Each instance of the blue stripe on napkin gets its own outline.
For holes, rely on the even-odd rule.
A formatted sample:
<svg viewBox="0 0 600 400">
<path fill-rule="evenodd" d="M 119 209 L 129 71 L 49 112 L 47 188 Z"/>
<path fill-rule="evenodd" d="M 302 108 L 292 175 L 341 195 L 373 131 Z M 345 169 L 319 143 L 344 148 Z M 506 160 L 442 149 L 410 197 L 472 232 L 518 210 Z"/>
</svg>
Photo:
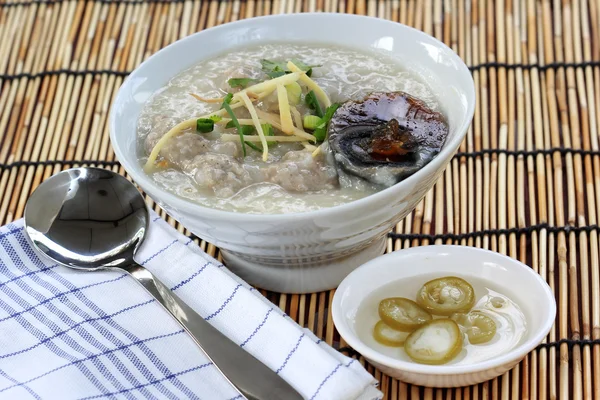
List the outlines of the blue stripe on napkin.
<svg viewBox="0 0 600 400">
<path fill-rule="evenodd" d="M 0 374 L 14 384 L 0 389 L 0 397 L 21 398 L 18 389 L 22 388 L 34 398 L 43 398 L 30 387 L 31 383 L 65 369 L 76 368 L 101 394 L 87 398 L 109 397 L 120 394 L 129 399 L 139 398 L 130 392 L 136 391 L 145 398 L 152 399 L 166 398 L 170 399 L 197 398 L 193 391 L 179 380 L 178 376 L 206 367 L 207 363 L 175 373 L 165 365 L 146 343 L 181 334 L 181 329 L 142 340 L 132 332 L 114 320 L 115 316 L 152 303 L 152 299 L 126 307 L 109 315 L 85 296 L 85 289 L 115 282 L 127 277 L 126 273 L 81 286 L 75 286 L 55 270 L 57 264 L 47 265 L 34 252 L 27 241 L 22 227 L 9 226 L 7 232 L 0 234 L 0 247 L 12 262 L 11 269 L 4 261 L 0 262 L 0 308 L 8 314 L 0 318 L 0 331 L 4 330 L 2 323 L 10 319 L 16 321 L 23 329 L 18 332 L 27 332 L 38 340 L 35 344 L 4 354 L 0 348 Z M 11 359 L 35 350 L 41 346 L 68 362 L 22 382 L 13 378 L 8 372 Z M 140 379 L 128 369 L 132 363 L 145 380 Z M 98 334 L 115 347 L 110 347 L 96 338 Z M 155 392 L 148 390 L 151 385 L 163 396 L 158 397 Z M 143 358 L 133 351 L 134 347 L 143 353 Z M 149 362 L 160 374 L 154 373 L 148 366 Z M 122 362 L 123 357 L 129 361 L 129 366 Z M 7 298 L 21 309 L 10 305 Z M 54 303 L 59 303 L 69 311 L 59 307 Z M 118 337 L 124 335 L 128 343 Z M 46 327 L 49 331 L 39 328 Z"/>
<path fill-rule="evenodd" d="M 242 398 L 224 379 L 187 334 L 146 291 L 123 271 L 100 271 L 92 273 L 71 270 L 39 257 L 27 241 L 21 220 L 0 229 L 0 399 L 174 399 L 236 400 Z M 284 378 L 292 381 L 307 399 L 345 398 L 352 392 L 352 398 L 371 399 L 380 395 L 372 386 L 374 380 L 353 361 L 333 351 L 308 331 L 302 329 L 281 311 L 195 246 L 192 241 L 176 232 L 158 217 L 154 217 L 148 237 L 137 258 L 203 316 L 241 346 L 260 358 Z"/>
</svg>

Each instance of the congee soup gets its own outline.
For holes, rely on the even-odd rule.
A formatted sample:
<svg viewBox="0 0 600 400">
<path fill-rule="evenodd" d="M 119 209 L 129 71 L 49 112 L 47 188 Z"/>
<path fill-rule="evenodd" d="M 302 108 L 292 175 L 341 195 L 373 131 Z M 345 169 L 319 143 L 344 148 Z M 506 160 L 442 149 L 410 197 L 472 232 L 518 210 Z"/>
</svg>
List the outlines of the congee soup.
<svg viewBox="0 0 600 400">
<path fill-rule="evenodd" d="M 318 45 L 270 44 L 237 50 L 197 64 L 177 75 L 147 102 L 138 121 L 139 154 L 145 170 L 156 182 L 169 191 L 207 207 L 245 213 L 283 213 L 308 211 L 348 203 L 389 187 L 415 173 L 438 154 L 448 136 L 448 125 L 432 90 L 417 73 L 402 66 L 402 62 L 382 53 Z"/>
</svg>

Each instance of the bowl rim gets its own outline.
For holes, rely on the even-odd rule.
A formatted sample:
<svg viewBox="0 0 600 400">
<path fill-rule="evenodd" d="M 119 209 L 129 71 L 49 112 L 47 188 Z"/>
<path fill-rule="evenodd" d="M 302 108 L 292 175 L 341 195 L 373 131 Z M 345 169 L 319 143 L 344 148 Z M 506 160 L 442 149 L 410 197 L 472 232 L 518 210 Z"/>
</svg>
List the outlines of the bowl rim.
<svg viewBox="0 0 600 400">
<path fill-rule="evenodd" d="M 109 122 L 110 141 L 117 159 L 136 183 L 152 197 L 152 193 L 160 193 L 161 201 L 156 202 L 173 205 L 179 210 L 200 216 L 205 215 L 225 221 L 236 221 L 242 219 L 259 222 L 281 222 L 285 220 L 314 219 L 333 213 L 345 213 L 354 209 L 368 207 L 369 203 L 403 189 L 441 168 L 444 159 L 453 155 L 463 141 L 474 115 L 476 99 L 474 81 L 467 65 L 450 47 L 434 37 L 422 31 L 400 23 L 375 17 L 352 14 L 313 12 L 307 13 L 280 14 L 249 18 L 223 24 L 200 31 L 178 40 L 162 48 L 136 67 L 124 81 L 118 91 L 110 111 Z M 351 19 L 375 22 L 382 25 L 387 25 L 392 29 L 401 29 L 413 32 L 424 40 L 434 44 L 443 50 L 454 62 L 458 67 L 458 74 L 468 74 L 471 83 L 465 92 L 467 103 L 466 115 L 461 125 L 456 128 L 458 134 L 443 146 L 440 152 L 425 166 L 401 182 L 360 199 L 339 205 L 310 211 L 275 214 L 258 214 L 221 210 L 201 205 L 190 200 L 176 195 L 162 188 L 143 171 L 137 171 L 134 164 L 137 160 L 130 160 L 120 146 L 116 145 L 117 119 L 115 110 L 122 102 L 127 88 L 145 66 L 157 59 L 161 54 L 185 41 L 197 40 L 209 31 L 213 32 L 262 23 L 277 19 L 295 19 Z"/>
<path fill-rule="evenodd" d="M 454 245 L 427 245 L 395 251 L 378 257 L 362 265 L 347 276 L 338 287 L 332 301 L 332 316 L 334 324 L 340 335 L 352 348 L 366 358 L 380 364 L 393 369 L 426 375 L 450 375 L 472 373 L 490 370 L 524 358 L 530 352 L 547 336 L 555 322 L 556 314 L 556 300 L 548 284 L 533 269 L 517 260 L 500 253 L 474 247 Z M 479 253 L 487 257 L 491 256 L 496 258 L 498 264 L 512 269 L 516 269 L 522 274 L 529 277 L 540 286 L 546 295 L 545 299 L 549 305 L 549 309 L 542 324 L 542 328 L 528 340 L 520 344 L 504 354 L 490 359 L 467 365 L 430 365 L 396 359 L 385 355 L 367 345 L 356 335 L 350 331 L 348 319 L 344 317 L 341 307 L 341 296 L 345 288 L 350 286 L 354 276 L 361 270 L 376 268 L 385 263 L 388 256 L 396 253 L 409 254 L 413 253 L 426 255 L 443 252 L 459 253 L 470 252 Z"/>
</svg>

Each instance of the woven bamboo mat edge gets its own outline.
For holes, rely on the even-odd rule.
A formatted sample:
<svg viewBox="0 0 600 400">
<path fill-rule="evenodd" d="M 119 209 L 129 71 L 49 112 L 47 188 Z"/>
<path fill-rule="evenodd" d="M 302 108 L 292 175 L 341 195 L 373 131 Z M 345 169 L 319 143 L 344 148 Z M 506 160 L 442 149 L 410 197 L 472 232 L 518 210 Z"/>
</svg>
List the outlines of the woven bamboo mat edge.
<svg viewBox="0 0 600 400">
<path fill-rule="evenodd" d="M 597 216 L 600 211 L 600 152 L 597 133 L 600 122 L 600 4 L 596 1 L 499 1 L 491 3 L 482 0 L 370 1 L 348 0 L 272 1 L 64 1 L 0 2 L 0 128 L 2 144 L 0 151 L 0 216 L 3 224 L 20 217 L 28 195 L 44 178 L 69 166 L 96 164 L 123 173 L 111 150 L 106 127 L 109 105 L 123 79 L 144 59 L 167 44 L 196 31 L 233 20 L 280 12 L 326 11 L 365 14 L 402 22 L 434 35 L 453 48 L 471 66 L 478 93 L 477 111 L 467 138 L 441 180 L 411 215 L 399 224 L 388 240 L 388 251 L 433 243 L 449 243 L 489 248 L 529 263 L 552 286 L 558 301 L 559 313 L 556 324 L 546 341 L 514 370 L 495 380 L 469 388 L 438 390 L 416 388 L 386 377 L 355 354 L 380 381 L 382 389 L 390 399 L 419 398 L 600 398 L 600 275 Z M 329 313 L 332 291 L 307 295 L 264 294 L 295 319 L 334 346 L 354 354 L 338 336 Z M 196 240 L 209 254 L 219 256 L 217 248 L 203 241 Z M 169 223 L 188 234 L 175 220 Z"/>
</svg>

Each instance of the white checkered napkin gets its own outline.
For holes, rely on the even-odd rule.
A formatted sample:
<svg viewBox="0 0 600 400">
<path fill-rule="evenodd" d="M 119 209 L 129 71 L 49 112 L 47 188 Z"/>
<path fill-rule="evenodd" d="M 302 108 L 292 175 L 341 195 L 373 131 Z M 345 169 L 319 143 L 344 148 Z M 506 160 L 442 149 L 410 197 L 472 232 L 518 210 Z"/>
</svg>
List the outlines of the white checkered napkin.
<svg viewBox="0 0 600 400">
<path fill-rule="evenodd" d="M 26 240 L 22 221 L 0 228 L 0 399 L 89 399 L 102 398 L 125 399 L 232 399 L 238 396 L 177 323 L 147 292 L 125 273 L 113 271 L 83 272 L 68 269 L 39 258 Z M 209 322 L 288 381 L 307 399 L 380 399 L 382 394 L 375 388 L 375 380 L 357 362 L 338 353 L 294 322 L 271 303 L 159 218 L 153 213 L 148 237 L 136 258 Z"/>
</svg>

